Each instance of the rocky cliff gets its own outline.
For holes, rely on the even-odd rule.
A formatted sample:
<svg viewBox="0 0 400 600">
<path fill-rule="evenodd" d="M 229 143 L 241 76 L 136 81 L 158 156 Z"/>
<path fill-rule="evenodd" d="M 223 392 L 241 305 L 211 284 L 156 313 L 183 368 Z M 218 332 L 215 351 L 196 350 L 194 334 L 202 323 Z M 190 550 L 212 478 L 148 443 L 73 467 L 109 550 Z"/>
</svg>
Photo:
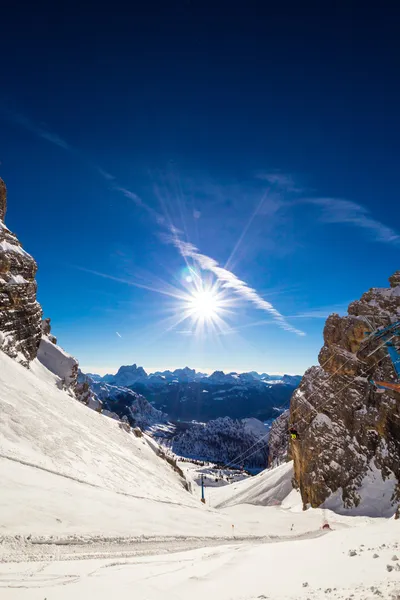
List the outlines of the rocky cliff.
<svg viewBox="0 0 400 600">
<path fill-rule="evenodd" d="M 352 511 L 357 514 L 393 515 L 400 500 L 400 394 L 394 391 L 380 390 L 369 384 L 370 379 L 391 382 L 396 381 L 396 373 L 382 340 L 365 334 L 388 325 L 400 319 L 400 270 L 390 278 L 390 288 L 372 288 L 359 299 L 348 306 L 348 316 L 331 315 L 327 320 L 324 330 L 324 344 L 319 356 L 320 367 L 311 367 L 303 377 L 301 385 L 293 394 L 290 407 L 290 425 L 295 425 L 299 433 L 299 440 L 290 442 L 290 451 L 294 459 L 294 479 L 301 492 L 304 505 L 319 506 L 323 504 L 340 512 Z M 396 337 L 394 343 L 400 342 Z"/>
<path fill-rule="evenodd" d="M 37 269 L 36 262 L 22 247 L 16 236 L 3 224 L 6 212 L 6 188 L 4 183 L 0 178 L 0 347 L 4 352 L 28 366 L 29 362 L 35 358 L 41 337 L 41 308 L 36 299 L 36 287 L 35 276 Z"/>
<path fill-rule="evenodd" d="M 272 424 L 268 439 L 268 467 L 275 467 L 287 461 L 288 459 L 288 439 L 289 417 L 289 410 L 284 411 Z"/>
</svg>

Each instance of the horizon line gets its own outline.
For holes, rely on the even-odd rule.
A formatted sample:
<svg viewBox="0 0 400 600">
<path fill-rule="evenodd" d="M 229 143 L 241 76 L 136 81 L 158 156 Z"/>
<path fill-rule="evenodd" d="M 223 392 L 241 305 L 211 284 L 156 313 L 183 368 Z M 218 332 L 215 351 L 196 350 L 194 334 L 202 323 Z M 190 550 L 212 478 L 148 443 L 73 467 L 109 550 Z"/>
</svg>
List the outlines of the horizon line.
<svg viewBox="0 0 400 600">
<path fill-rule="evenodd" d="M 259 374 L 266 373 L 273 376 L 279 376 L 288 375 L 293 376 L 298 375 L 302 375 L 305 373 L 299 373 L 284 371 L 272 371 L 270 372 L 266 370 L 256 371 L 258 369 L 242 370 L 215 368 L 214 369 L 208 368 L 188 367 L 186 364 L 185 367 L 177 367 L 147 368 L 134 362 L 133 364 L 137 364 L 137 368 L 142 367 L 148 375 L 158 372 L 170 371 L 172 372 L 178 369 L 190 368 L 196 371 L 196 373 L 203 373 L 210 375 L 216 371 L 221 371 L 225 374 L 234 373 L 240 374 L 244 373 L 255 372 Z M 100 367 L 80 365 L 79 368 L 85 374 L 89 374 L 87 373 L 103 376 L 107 374 L 115 375 L 117 373 L 121 366 L 133 366 L 131 365 L 121 365 L 117 367 Z"/>
</svg>

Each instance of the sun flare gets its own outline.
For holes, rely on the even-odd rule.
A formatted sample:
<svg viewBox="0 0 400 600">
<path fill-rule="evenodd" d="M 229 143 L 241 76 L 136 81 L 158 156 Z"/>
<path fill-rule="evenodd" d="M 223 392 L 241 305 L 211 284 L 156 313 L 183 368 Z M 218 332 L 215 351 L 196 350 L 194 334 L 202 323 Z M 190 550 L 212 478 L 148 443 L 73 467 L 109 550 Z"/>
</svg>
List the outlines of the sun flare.
<svg viewBox="0 0 400 600">
<path fill-rule="evenodd" d="M 211 320 L 217 316 L 220 308 L 221 308 L 219 303 L 218 294 L 212 290 L 196 290 L 192 295 L 189 301 L 189 307 L 193 312 L 193 316 L 206 320 Z"/>
</svg>

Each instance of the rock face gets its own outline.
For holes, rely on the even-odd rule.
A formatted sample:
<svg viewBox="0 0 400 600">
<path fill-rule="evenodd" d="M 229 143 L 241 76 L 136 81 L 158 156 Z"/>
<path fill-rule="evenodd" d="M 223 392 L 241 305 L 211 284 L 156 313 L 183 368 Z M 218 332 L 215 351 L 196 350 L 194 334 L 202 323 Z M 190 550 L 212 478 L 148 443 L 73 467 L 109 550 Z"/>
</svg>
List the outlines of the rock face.
<svg viewBox="0 0 400 600">
<path fill-rule="evenodd" d="M 34 260 L 22 247 L 16 236 L 4 225 L 4 221 L 6 210 L 6 188 L 4 183 L 0 178 L 0 349 L 27 366 L 36 357 L 41 335 L 41 322 L 42 310 L 36 299 L 36 287 L 35 277 L 37 266 Z"/>
<path fill-rule="evenodd" d="M 361 299 L 350 304 L 347 316 L 332 315 L 327 319 L 324 331 L 324 345 L 319 356 L 320 367 L 311 367 L 305 374 L 299 387 L 292 396 L 290 408 L 290 425 L 294 425 L 299 433 L 299 439 L 290 443 L 290 451 L 294 459 L 294 479 L 301 492 L 304 505 L 319 506 L 323 504 L 340 512 L 388 516 L 394 514 L 400 498 L 400 394 L 394 391 L 378 390 L 369 383 L 370 378 L 379 381 L 396 382 L 396 374 L 383 342 L 366 334 L 400 320 L 400 270 L 390 278 L 391 288 L 374 288 L 365 293 Z M 398 344 L 400 340 L 396 337 L 393 342 Z"/>
<path fill-rule="evenodd" d="M 288 438 L 289 416 L 289 410 L 287 410 L 279 416 L 272 424 L 268 439 L 268 448 L 269 452 L 268 457 L 268 463 L 269 467 L 275 467 L 287 461 L 288 459 Z"/>
<path fill-rule="evenodd" d="M 4 182 L 1 178 L 0 181 L 0 220 L 4 222 L 6 210 L 6 187 Z"/>
</svg>

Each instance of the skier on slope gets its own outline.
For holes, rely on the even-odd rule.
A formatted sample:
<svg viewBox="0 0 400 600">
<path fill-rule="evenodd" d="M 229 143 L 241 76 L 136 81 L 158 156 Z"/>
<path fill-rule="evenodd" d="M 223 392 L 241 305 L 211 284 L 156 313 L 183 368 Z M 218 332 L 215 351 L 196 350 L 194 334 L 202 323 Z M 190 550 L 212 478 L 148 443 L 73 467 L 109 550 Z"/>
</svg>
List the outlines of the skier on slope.
<svg viewBox="0 0 400 600">
<path fill-rule="evenodd" d="M 292 440 L 296 440 L 299 439 L 299 435 L 297 430 L 293 425 L 289 430 L 291 437 Z"/>
</svg>

